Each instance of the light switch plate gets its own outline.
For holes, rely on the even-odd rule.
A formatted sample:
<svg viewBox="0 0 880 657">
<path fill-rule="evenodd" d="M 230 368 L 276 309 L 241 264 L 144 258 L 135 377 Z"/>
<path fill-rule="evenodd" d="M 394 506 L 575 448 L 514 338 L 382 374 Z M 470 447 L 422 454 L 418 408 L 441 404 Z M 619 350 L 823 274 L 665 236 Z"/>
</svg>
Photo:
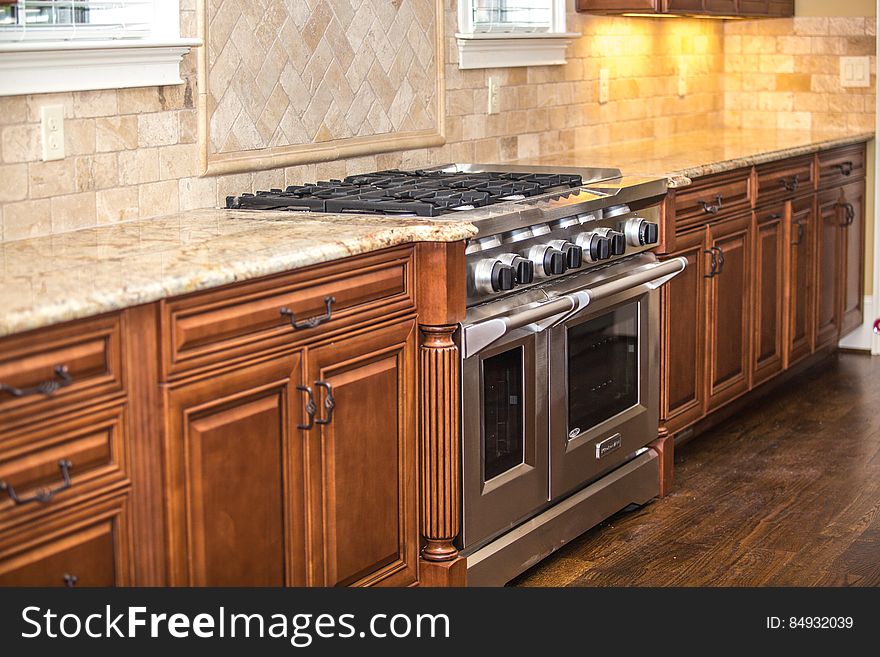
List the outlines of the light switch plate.
<svg viewBox="0 0 880 657">
<path fill-rule="evenodd" d="M 610 81 L 609 83 L 610 76 L 608 68 L 602 68 L 599 72 L 599 103 L 602 104 L 609 102 L 609 91 Z"/>
<path fill-rule="evenodd" d="M 860 56 L 858 57 L 840 57 L 840 82 L 842 87 L 870 87 L 870 58 L 866 56 Z"/>
<path fill-rule="evenodd" d="M 61 160 L 65 155 L 64 142 L 64 105 L 47 105 L 41 107 L 42 161 Z"/>
</svg>

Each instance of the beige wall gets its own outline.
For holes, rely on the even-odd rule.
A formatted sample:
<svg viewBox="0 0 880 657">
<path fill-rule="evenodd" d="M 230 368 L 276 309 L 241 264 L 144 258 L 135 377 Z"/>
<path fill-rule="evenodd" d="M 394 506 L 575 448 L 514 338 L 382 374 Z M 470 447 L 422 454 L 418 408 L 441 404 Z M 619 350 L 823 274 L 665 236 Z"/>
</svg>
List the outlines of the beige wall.
<svg viewBox="0 0 880 657">
<path fill-rule="evenodd" d="M 876 12 L 875 0 L 795 0 L 795 16 L 874 16 Z"/>
<path fill-rule="evenodd" d="M 840 102 L 859 104 L 858 111 L 847 113 L 847 127 L 872 127 L 873 91 L 842 94 L 828 77 L 839 51 L 866 51 L 870 38 L 864 19 L 817 22 L 809 18 L 725 23 L 711 20 L 614 18 L 570 13 L 569 28 L 584 34 L 572 46 L 565 66 L 462 71 L 457 68 L 454 0 L 446 0 L 444 16 L 446 37 L 446 146 L 215 177 L 200 177 L 196 100 L 198 96 L 194 53 L 185 58 L 182 68 L 185 86 L 0 98 L 0 241 L 55 233 L 77 228 L 224 204 L 225 195 L 390 167 L 408 167 L 448 161 L 500 161 L 564 151 L 574 147 L 650 137 L 723 125 L 776 125 L 783 128 L 836 126 Z M 65 105 L 67 158 L 57 162 L 40 162 L 39 106 L 52 103 Z M 488 76 L 496 76 L 501 84 L 501 114 L 486 115 Z M 182 34 L 196 34 L 195 2 L 181 0 Z M 599 69 L 610 68 L 612 102 L 597 103 Z M 689 94 L 678 99 L 676 72 L 679 61 L 687 64 Z M 809 57 L 783 52 L 788 46 L 812 49 Z M 798 34 L 799 26 L 810 24 L 820 33 Z M 809 76 L 810 91 L 789 90 L 787 86 L 806 85 Z M 751 97 L 758 98 L 758 108 L 745 107 Z M 835 51 L 812 54 L 813 47 Z M 789 116 L 788 104 L 798 114 Z"/>
</svg>

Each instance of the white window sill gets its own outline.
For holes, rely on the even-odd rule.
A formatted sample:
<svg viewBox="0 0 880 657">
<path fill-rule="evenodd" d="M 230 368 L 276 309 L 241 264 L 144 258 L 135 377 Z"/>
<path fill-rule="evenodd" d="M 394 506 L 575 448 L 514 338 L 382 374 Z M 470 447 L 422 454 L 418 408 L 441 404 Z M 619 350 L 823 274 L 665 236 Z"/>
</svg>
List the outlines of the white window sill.
<svg viewBox="0 0 880 657">
<path fill-rule="evenodd" d="M 456 34 L 459 51 L 459 69 L 467 69 L 554 65 L 566 64 L 566 49 L 575 38 L 582 36 L 578 33 L 565 32 L 563 33 L 516 34 L 479 33 L 465 34 Z"/>
<path fill-rule="evenodd" d="M 188 38 L 161 40 L 147 40 L 31 42 L 0 43 L 0 96 L 41 93 L 182 84 L 179 66 L 182 58 L 193 47 L 201 45 L 201 40 Z"/>
</svg>

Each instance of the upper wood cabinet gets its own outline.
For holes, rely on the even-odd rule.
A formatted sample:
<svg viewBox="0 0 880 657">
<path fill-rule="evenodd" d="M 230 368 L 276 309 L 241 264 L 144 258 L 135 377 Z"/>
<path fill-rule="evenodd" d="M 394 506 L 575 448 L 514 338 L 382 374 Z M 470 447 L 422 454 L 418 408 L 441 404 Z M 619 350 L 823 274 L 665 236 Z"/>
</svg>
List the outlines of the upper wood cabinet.
<svg viewBox="0 0 880 657">
<path fill-rule="evenodd" d="M 758 18 L 763 17 L 786 17 L 794 15 L 794 0 L 577 0 L 577 11 L 597 13 L 661 13 L 695 15 L 741 16 Z"/>
</svg>

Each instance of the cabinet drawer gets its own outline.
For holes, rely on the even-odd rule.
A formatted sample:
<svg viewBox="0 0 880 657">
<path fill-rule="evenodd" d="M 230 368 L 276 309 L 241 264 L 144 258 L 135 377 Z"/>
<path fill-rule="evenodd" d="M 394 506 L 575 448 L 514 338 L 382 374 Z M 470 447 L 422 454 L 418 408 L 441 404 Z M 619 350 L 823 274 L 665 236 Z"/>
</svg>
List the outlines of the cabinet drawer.
<svg viewBox="0 0 880 657">
<path fill-rule="evenodd" d="M 129 584 L 125 520 L 126 496 L 118 496 L 78 507 L 69 513 L 55 515 L 43 523 L 34 523 L 12 536 L 4 535 L 0 545 L 0 587 L 26 586 L 31 587 L 77 586 L 86 587 L 105 587 Z"/>
<path fill-rule="evenodd" d="M 256 351 L 283 344 L 311 339 L 366 319 L 384 316 L 414 307 L 412 247 L 407 247 L 330 264 L 165 302 L 162 319 L 165 376 L 220 362 L 230 362 Z M 293 327 L 290 317 L 282 314 L 283 307 L 293 312 L 297 323 L 327 315 L 327 299 L 332 297 L 331 318 L 313 326 Z"/>
<path fill-rule="evenodd" d="M 812 156 L 791 159 L 770 163 L 756 167 L 757 177 L 757 203 L 761 204 L 773 201 L 784 200 L 805 193 L 811 192 L 814 188 L 814 160 Z"/>
<path fill-rule="evenodd" d="M 676 192 L 675 201 L 676 231 L 690 230 L 695 226 L 731 216 L 750 208 L 752 197 L 750 168 L 698 179 L 695 183 Z"/>
<path fill-rule="evenodd" d="M 819 187 L 824 188 L 841 185 L 850 181 L 864 177 L 866 162 L 865 147 L 863 144 L 853 147 L 848 147 L 821 152 L 818 159 L 819 165 Z"/>
<path fill-rule="evenodd" d="M 58 326 L 9 337 L 0 342 L 0 384 L 4 386 L 0 392 L 0 436 L 12 427 L 27 422 L 30 426 L 39 418 L 70 410 L 71 406 L 123 391 L 120 346 L 120 319 L 118 314 Z"/>
<path fill-rule="evenodd" d="M 7 530 L 10 526 L 46 515 L 86 499 L 127 485 L 125 442 L 124 437 L 124 407 L 118 405 L 67 419 L 0 439 L 0 529 Z"/>
</svg>

